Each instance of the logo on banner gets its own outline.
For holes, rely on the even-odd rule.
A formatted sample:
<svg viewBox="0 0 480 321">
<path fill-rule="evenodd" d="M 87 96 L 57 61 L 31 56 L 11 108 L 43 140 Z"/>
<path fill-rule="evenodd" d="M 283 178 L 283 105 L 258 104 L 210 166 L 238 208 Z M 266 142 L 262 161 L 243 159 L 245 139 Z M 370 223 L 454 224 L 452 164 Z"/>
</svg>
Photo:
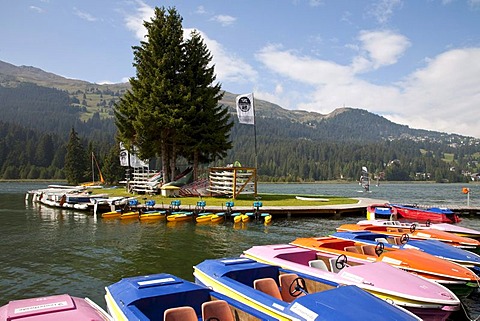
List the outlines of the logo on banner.
<svg viewBox="0 0 480 321">
<path fill-rule="evenodd" d="M 238 101 L 238 106 L 241 111 L 247 113 L 252 107 L 252 105 L 250 100 L 248 97 L 244 96 L 245 97 L 240 97 Z"/>
</svg>

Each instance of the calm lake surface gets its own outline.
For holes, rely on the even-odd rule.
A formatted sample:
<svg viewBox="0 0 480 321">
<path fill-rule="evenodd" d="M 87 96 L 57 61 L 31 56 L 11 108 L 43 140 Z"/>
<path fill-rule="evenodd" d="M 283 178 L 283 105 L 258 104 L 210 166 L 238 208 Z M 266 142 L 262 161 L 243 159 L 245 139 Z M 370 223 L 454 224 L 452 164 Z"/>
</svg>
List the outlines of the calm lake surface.
<svg viewBox="0 0 480 321">
<path fill-rule="evenodd" d="M 298 237 L 321 236 L 328 234 L 341 224 L 359 221 L 363 217 L 325 218 L 275 218 L 269 227 L 249 222 L 236 229 L 231 222 L 214 225 L 197 225 L 192 222 L 168 223 L 164 221 L 156 222 L 123 221 L 115 219 L 96 219 L 91 215 L 81 212 L 55 209 L 25 201 L 27 190 L 45 188 L 47 183 L 0 183 L 0 305 L 4 305 L 10 300 L 47 295 L 66 293 L 76 296 L 89 297 L 104 308 L 104 287 L 116 282 L 124 277 L 164 272 L 171 273 L 192 281 L 193 266 L 208 258 L 237 256 L 253 245 L 287 243 Z M 384 184 L 373 186 L 371 193 L 362 193 L 359 184 L 258 184 L 259 193 L 301 194 L 354 197 L 366 197 L 385 200 L 392 202 L 437 205 L 467 205 L 467 196 L 462 193 L 462 187 L 469 187 L 471 191 L 469 202 L 470 206 L 480 207 L 480 185 L 468 184 Z M 480 314 L 480 297 L 478 293 L 464 301 L 474 319 Z M 460 225 L 480 229 L 480 217 L 464 217 Z"/>
</svg>

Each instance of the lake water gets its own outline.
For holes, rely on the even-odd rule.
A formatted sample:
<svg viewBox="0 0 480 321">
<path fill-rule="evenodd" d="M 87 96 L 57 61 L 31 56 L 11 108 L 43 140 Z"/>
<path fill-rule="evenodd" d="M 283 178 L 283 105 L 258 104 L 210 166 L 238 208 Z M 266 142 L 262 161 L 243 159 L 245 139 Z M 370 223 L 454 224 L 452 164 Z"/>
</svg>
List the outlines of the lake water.
<svg viewBox="0 0 480 321">
<path fill-rule="evenodd" d="M 329 234 L 340 224 L 359 221 L 360 217 L 328 218 L 277 218 L 268 226 L 247 223 L 236 229 L 231 222 L 215 225 L 197 225 L 192 222 L 178 223 L 129 221 L 97 219 L 87 213 L 55 209 L 25 201 L 26 191 L 45 187 L 47 183 L 0 183 L 0 305 L 6 304 L 9 300 L 64 293 L 82 297 L 87 296 L 104 307 L 104 287 L 118 281 L 124 277 L 163 272 L 171 273 L 192 281 L 193 266 L 206 259 L 235 256 L 254 245 L 287 243 L 298 237 L 320 236 Z M 436 205 L 453 204 L 466 205 L 467 199 L 460 184 L 384 184 L 372 187 L 372 193 L 362 193 L 359 184 L 259 184 L 259 193 L 305 194 L 356 197 L 368 197 L 396 202 L 401 202 Z M 480 315 L 479 295 L 476 294 L 464 301 L 473 317 Z M 480 207 L 480 185 L 470 185 L 470 205 Z M 480 218 L 465 217 L 459 225 L 480 229 Z"/>
</svg>

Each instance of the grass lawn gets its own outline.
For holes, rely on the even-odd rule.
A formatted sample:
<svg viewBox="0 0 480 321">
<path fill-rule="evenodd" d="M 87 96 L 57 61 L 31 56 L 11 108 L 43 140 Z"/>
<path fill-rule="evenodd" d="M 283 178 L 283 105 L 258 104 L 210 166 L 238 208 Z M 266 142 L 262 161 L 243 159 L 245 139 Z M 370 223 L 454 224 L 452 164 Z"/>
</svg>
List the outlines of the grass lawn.
<svg viewBox="0 0 480 321">
<path fill-rule="evenodd" d="M 101 189 L 92 189 L 92 194 L 107 194 L 112 197 L 114 196 L 137 197 L 140 203 L 144 204 L 146 200 L 154 200 L 158 204 L 170 204 L 173 200 L 177 199 L 181 200 L 181 204 L 195 206 L 200 199 L 204 200 L 207 206 L 220 206 L 225 205 L 225 202 L 232 200 L 235 206 L 249 206 L 253 208 L 253 203 L 256 199 L 251 195 L 241 195 L 236 199 L 232 199 L 224 197 L 165 197 L 158 195 L 129 194 L 124 188 L 103 188 Z M 353 204 L 357 203 L 357 200 L 349 198 L 330 196 L 314 195 L 316 196 L 308 195 L 278 194 L 258 194 L 258 200 L 262 201 L 263 206 L 317 206 L 326 205 L 349 204 Z M 328 201 L 298 200 L 296 196 L 312 197 L 328 199 Z"/>
</svg>

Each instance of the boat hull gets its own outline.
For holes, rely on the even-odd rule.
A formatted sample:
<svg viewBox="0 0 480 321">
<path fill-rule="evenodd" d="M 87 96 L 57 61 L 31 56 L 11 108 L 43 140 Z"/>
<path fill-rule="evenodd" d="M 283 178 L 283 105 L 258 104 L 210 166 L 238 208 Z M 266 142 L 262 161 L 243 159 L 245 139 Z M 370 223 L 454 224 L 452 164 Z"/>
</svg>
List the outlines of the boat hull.
<svg viewBox="0 0 480 321">
<path fill-rule="evenodd" d="M 449 209 L 439 208 L 431 208 L 425 209 L 414 206 L 409 206 L 397 204 L 389 204 L 397 210 L 397 214 L 399 219 L 423 223 L 427 222 L 438 223 L 457 223 L 461 221 L 460 217 Z"/>
<path fill-rule="evenodd" d="M 121 212 L 119 209 L 118 211 L 114 211 L 102 213 L 101 216 L 103 218 L 119 218 L 121 216 Z"/>
<path fill-rule="evenodd" d="M 181 212 L 177 213 L 173 213 L 169 215 L 166 216 L 167 221 L 171 222 L 175 222 L 192 221 L 193 219 L 193 212 Z"/>
<path fill-rule="evenodd" d="M 10 301 L 7 305 L 0 307 L 0 320 L 15 320 L 19 321 L 24 320 L 33 321 L 37 320 L 41 321 L 46 320 L 60 320 L 83 321 L 106 321 L 111 320 L 111 316 L 91 300 L 71 296 L 67 294 L 58 295 Z"/>
<path fill-rule="evenodd" d="M 120 215 L 120 219 L 124 220 L 128 220 L 139 219 L 139 212 L 137 211 L 128 211 L 130 212 L 125 212 Z"/>
<path fill-rule="evenodd" d="M 139 219 L 142 221 L 162 220 L 164 220 L 166 219 L 166 211 L 149 211 L 141 213 L 140 212 Z"/>
</svg>

